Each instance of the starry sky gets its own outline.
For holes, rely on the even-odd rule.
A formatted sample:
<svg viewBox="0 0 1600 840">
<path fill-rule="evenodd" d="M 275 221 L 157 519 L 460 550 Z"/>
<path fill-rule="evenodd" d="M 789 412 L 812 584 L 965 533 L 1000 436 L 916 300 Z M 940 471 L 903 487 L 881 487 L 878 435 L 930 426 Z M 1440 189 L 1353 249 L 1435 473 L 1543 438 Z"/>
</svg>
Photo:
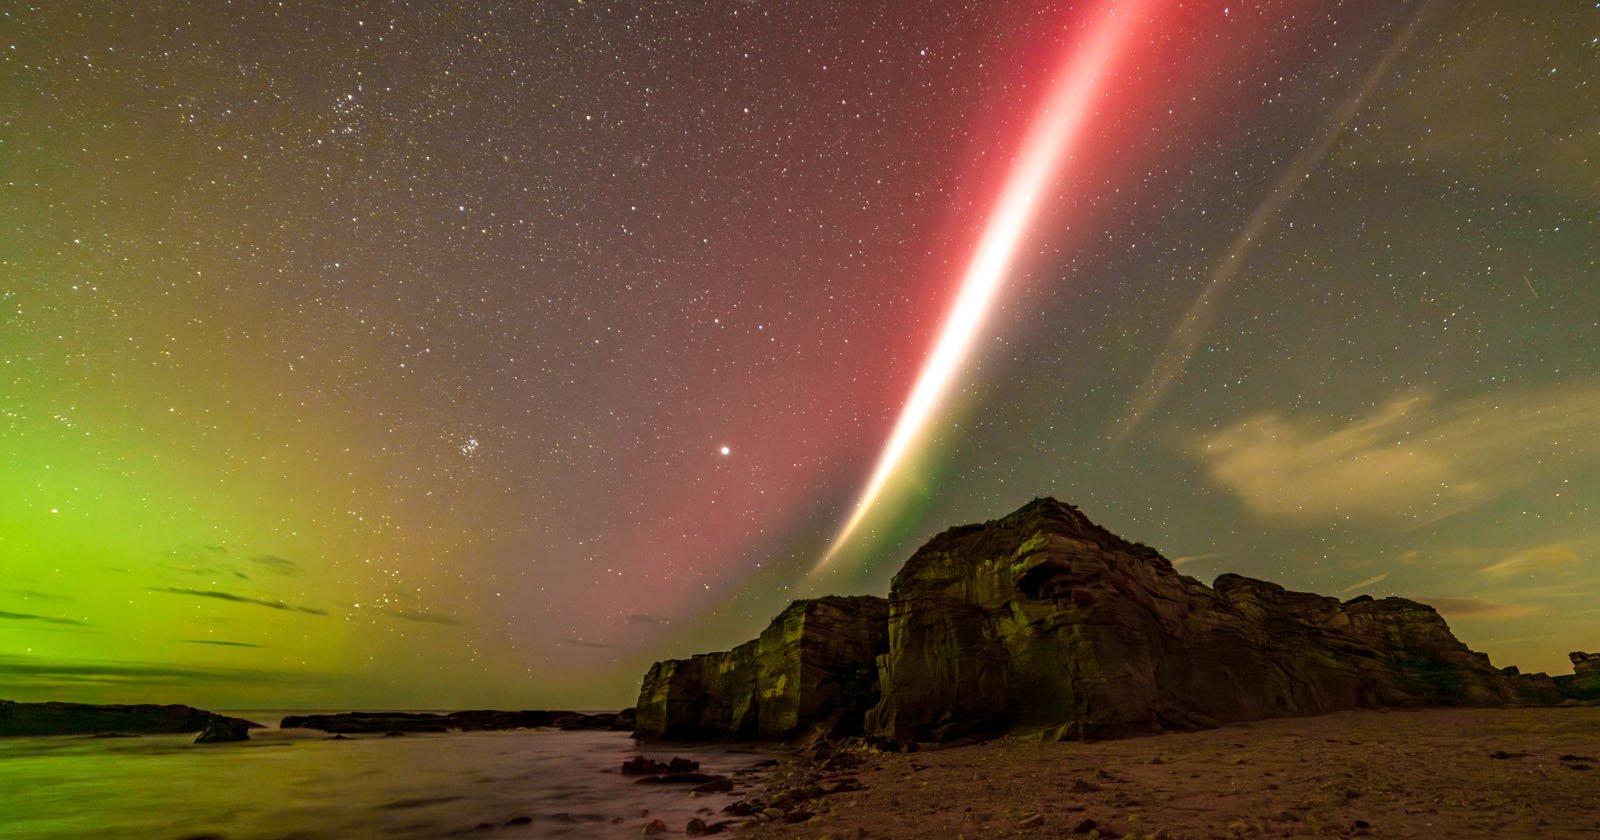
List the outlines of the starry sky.
<svg viewBox="0 0 1600 840">
<path fill-rule="evenodd" d="M 1111 530 L 1154 546 L 1203 581 L 1227 570 L 1337 596 L 1400 594 L 1435 604 L 1467 643 L 1502 664 L 1566 674 L 1568 650 L 1600 648 L 1600 8 L 1573 0 L 769 2 L 192 2 L 0 3 L 0 697 L 243 707 L 613 708 L 630 703 L 649 661 L 738 644 L 795 596 L 884 591 L 914 547 L 949 525 L 995 518 L 1042 494 L 1071 501 Z M 957 304 L 977 249 L 1057 88 L 1077 90 L 1087 103 L 1046 176 L 995 294 L 942 390 L 868 505 L 864 491 Z"/>
</svg>

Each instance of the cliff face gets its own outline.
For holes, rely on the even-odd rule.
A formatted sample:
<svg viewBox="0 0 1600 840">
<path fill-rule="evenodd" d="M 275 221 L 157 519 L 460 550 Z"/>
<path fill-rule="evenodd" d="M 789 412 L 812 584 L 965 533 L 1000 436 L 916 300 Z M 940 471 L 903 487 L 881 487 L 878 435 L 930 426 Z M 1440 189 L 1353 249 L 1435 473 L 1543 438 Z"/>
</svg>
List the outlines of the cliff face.
<svg viewBox="0 0 1600 840">
<path fill-rule="evenodd" d="M 997 521 L 953 528 L 933 538 L 913 555 L 893 580 L 889 599 L 861 598 L 795 602 L 757 639 L 728 652 L 657 663 L 646 677 L 638 705 L 640 735 L 674 737 L 786 738 L 814 725 L 836 733 L 858 732 L 905 741 L 932 741 L 1005 732 L 1040 734 L 1048 738 L 1104 737 L 1364 707 L 1443 705 L 1551 705 L 1600 698 L 1600 656 L 1573 654 L 1577 675 L 1557 678 L 1498 670 L 1455 638 L 1436 610 L 1401 598 L 1337 600 L 1235 575 L 1222 575 L 1211 587 L 1181 574 L 1155 550 L 1109 533 L 1066 504 L 1042 498 Z"/>
<path fill-rule="evenodd" d="M 940 740 L 957 735 L 1039 730 L 1054 738 L 1101 737 L 1361 707 L 1420 705 L 1505 705 L 1560 697 L 1552 689 L 1501 673 L 1455 638 L 1432 607 L 1398 598 L 1340 601 L 1234 575 L 1222 575 L 1213 588 L 1179 574 L 1157 551 L 1122 539 L 1095 525 L 1071 506 L 1044 498 L 998 521 L 948 530 L 920 549 L 893 580 L 890 598 L 889 651 L 881 662 L 882 699 L 867 719 L 868 731 L 905 740 Z"/>
<path fill-rule="evenodd" d="M 1600 702 L 1600 653 L 1573 652 L 1568 655 L 1572 662 L 1575 674 L 1571 675 L 1556 677 L 1555 681 L 1562 693 L 1575 699 Z"/>
<path fill-rule="evenodd" d="M 814 726 L 835 734 L 859 734 L 865 712 L 877 701 L 875 659 L 885 648 L 888 609 L 886 600 L 868 596 L 831 597 L 793 602 L 757 638 L 726 652 L 696 655 L 688 659 L 659 661 L 647 672 L 638 701 L 636 734 L 640 737 L 679 739 L 786 739 Z"/>
</svg>

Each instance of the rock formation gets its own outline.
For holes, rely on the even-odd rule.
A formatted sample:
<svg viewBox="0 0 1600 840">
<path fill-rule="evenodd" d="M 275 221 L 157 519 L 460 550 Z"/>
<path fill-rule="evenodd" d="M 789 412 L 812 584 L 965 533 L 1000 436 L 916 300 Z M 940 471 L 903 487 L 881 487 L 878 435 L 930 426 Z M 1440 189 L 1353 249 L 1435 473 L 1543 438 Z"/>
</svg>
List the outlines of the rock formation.
<svg viewBox="0 0 1600 840">
<path fill-rule="evenodd" d="M 630 730 L 634 725 L 633 709 L 626 709 L 620 712 L 589 714 L 567 711 L 530 710 L 524 711 L 472 710 L 446 714 L 390 712 L 355 712 L 325 715 L 289 716 L 282 719 L 279 728 L 305 728 L 334 733 L 384 733 L 509 730 L 523 728 L 594 729 Z"/>
<path fill-rule="evenodd" d="M 214 724 L 260 729 L 260 724 L 228 717 L 182 705 L 98 705 L 56 702 L 26 703 L 0 700 L 0 736 L 83 735 L 118 733 L 164 734 L 201 732 Z"/>
<path fill-rule="evenodd" d="M 1401 598 L 1337 600 L 1230 574 L 1221 575 L 1212 588 L 1179 573 L 1157 551 L 1110 534 L 1067 504 L 1043 498 L 996 522 L 950 529 L 918 550 L 892 581 L 888 653 L 881 662 L 882 699 L 866 723 L 871 732 L 904 740 L 940 740 L 957 735 L 1036 730 L 1050 737 L 1103 737 L 1363 707 L 1438 705 L 1509 705 L 1560 700 L 1551 685 L 1503 674 L 1456 639 L 1433 608 Z"/>
<path fill-rule="evenodd" d="M 888 602 L 872 596 L 831 597 L 793 602 L 757 638 L 727 652 L 698 655 L 687 659 L 658 662 L 647 672 L 637 704 L 637 737 L 691 739 L 786 739 L 814 726 L 838 734 L 859 734 L 865 712 L 877 702 L 875 658 L 886 650 Z"/>
<path fill-rule="evenodd" d="M 729 651 L 658 663 L 646 675 L 638 706 L 640 736 L 786 738 L 813 726 L 836 734 L 854 731 L 902 741 L 936 741 L 1009 732 L 1056 738 L 1096 738 L 1366 707 L 1446 705 L 1548 705 L 1590 698 L 1585 675 L 1557 679 L 1498 670 L 1455 638 L 1436 610 L 1402 598 L 1337 600 L 1227 573 L 1210 586 L 1183 575 L 1154 549 L 1127 541 L 1093 524 L 1073 506 L 1042 498 L 997 521 L 953 528 L 935 537 L 914 554 L 893 580 L 883 626 L 872 623 L 886 611 L 878 598 L 796 601 L 756 640 Z M 831 701 L 826 674 L 851 673 L 840 701 Z M 863 657 L 877 651 L 876 685 L 862 676 Z M 1573 660 L 1600 682 L 1600 657 Z M 849 601 L 852 611 L 815 606 Z"/>
<path fill-rule="evenodd" d="M 1600 702 L 1600 653 L 1571 652 L 1569 656 L 1574 668 L 1574 674 L 1554 678 L 1561 692 L 1571 698 L 1579 700 Z"/>
<path fill-rule="evenodd" d="M 216 743 L 246 741 L 250 739 L 249 732 L 250 724 L 241 720 L 228 719 L 211 723 L 196 737 L 194 743 Z"/>
</svg>

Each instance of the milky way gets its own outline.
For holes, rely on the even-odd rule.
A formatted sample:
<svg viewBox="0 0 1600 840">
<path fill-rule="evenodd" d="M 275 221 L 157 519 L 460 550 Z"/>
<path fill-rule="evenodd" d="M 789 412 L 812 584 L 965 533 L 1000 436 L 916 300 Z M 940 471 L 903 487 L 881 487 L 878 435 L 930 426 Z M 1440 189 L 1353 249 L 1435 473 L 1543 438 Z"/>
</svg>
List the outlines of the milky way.
<svg viewBox="0 0 1600 840">
<path fill-rule="evenodd" d="M 0 632 L 0 697 L 323 706 L 612 706 L 627 702 L 648 662 L 749 639 L 788 599 L 827 590 L 879 592 L 915 545 L 948 525 L 997 517 L 1037 495 L 1054 494 L 1203 579 L 1228 570 L 1330 594 L 1399 594 L 1436 602 L 1463 639 L 1501 663 L 1554 671 L 1599 637 L 1600 367 L 1600 11 L 1578 2 L 1276 2 L 471 4 L 467 9 L 387 3 L 44 3 L 0 9 Z M 963 309 L 963 289 L 1058 82 L 1084 98 L 1064 153 L 1029 182 L 1038 188 L 979 307 Z M 922 411 L 912 399 L 956 312 L 971 330 Z M 1072 77 L 1110 20 L 1117 26 L 1098 76 Z M 1205 300 L 1203 340 L 1171 346 L 1196 300 Z M 897 428 L 921 413 L 892 460 Z M 837 542 L 826 576 L 808 576 Z"/>
</svg>

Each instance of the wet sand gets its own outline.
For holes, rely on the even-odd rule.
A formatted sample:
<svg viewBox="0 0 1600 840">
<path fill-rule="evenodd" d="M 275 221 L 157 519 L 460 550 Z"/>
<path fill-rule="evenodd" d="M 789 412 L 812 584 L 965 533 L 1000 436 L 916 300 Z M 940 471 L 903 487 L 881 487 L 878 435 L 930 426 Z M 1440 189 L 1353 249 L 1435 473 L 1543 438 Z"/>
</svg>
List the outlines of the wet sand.
<svg viewBox="0 0 1600 840">
<path fill-rule="evenodd" d="M 859 767 L 821 773 L 823 788 L 853 777 L 866 789 L 825 795 L 800 804 L 797 810 L 815 815 L 801 822 L 757 822 L 744 826 L 741 835 L 756 838 L 932 838 L 1049 837 L 1225 838 L 1256 837 L 1501 838 L 1600 838 L 1600 707 L 1552 709 L 1442 709 L 1351 712 L 1232 725 L 1213 730 L 1092 743 L 1030 743 L 1009 738 L 971 746 L 906 754 L 873 754 Z M 807 780 L 797 767 L 790 786 Z"/>
</svg>

